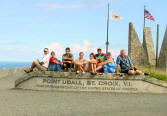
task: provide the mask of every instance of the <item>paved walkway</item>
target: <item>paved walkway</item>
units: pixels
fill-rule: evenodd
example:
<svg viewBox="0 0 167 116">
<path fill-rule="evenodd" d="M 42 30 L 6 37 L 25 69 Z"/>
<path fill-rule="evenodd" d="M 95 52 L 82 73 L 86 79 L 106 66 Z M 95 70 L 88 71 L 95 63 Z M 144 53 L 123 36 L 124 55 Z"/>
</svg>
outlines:
<svg viewBox="0 0 167 116">
<path fill-rule="evenodd" d="M 17 74 L 12 76 L 3 78 L 0 79 L 0 116 L 167 116 L 167 94 L 132 94 L 100 93 L 77 92 L 62 92 L 40 91 L 30 91 L 18 90 L 14 89 L 14 81 L 22 74 Z"/>
</svg>

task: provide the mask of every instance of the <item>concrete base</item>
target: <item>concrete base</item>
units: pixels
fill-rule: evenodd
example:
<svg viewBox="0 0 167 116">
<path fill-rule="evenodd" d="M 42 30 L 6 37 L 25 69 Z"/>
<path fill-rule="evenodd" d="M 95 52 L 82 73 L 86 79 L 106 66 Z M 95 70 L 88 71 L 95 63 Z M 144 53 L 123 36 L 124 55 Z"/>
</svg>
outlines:
<svg viewBox="0 0 167 116">
<path fill-rule="evenodd" d="M 106 74 L 93 76 L 88 73 L 84 75 L 80 74 L 72 73 L 62 73 L 46 72 L 42 73 L 36 72 L 32 73 L 24 76 L 17 80 L 16 79 L 15 86 L 16 88 L 32 90 L 45 90 L 64 91 L 78 91 L 97 92 L 111 92 L 130 93 L 167 93 L 167 83 L 153 78 L 147 77 L 143 75 L 137 76 L 132 76 L 124 75 L 121 77 L 114 74 Z"/>
</svg>

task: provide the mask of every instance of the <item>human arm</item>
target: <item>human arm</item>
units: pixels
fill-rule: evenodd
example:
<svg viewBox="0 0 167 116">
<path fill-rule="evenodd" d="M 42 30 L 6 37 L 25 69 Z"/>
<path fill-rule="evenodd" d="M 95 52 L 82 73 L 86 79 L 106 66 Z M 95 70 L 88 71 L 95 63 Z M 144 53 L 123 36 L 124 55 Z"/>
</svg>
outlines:
<svg viewBox="0 0 167 116">
<path fill-rule="evenodd" d="M 128 55 L 128 60 L 131 68 L 134 69 L 134 65 L 133 65 L 131 60 L 129 56 Z"/>
<path fill-rule="evenodd" d="M 68 55 L 63 55 L 63 59 L 73 61 L 74 59 L 73 53 L 72 55 L 71 53 L 67 56 Z"/>
<path fill-rule="evenodd" d="M 43 65 L 45 63 L 43 62 L 39 62 L 40 65 Z"/>
<path fill-rule="evenodd" d="M 75 59 L 72 57 L 70 58 L 66 57 L 66 61 L 67 60 L 73 61 Z"/>
<path fill-rule="evenodd" d="M 38 63 L 41 65 L 45 64 L 45 63 L 49 62 L 50 58 L 49 55 L 44 56 L 43 59 Z"/>
<path fill-rule="evenodd" d="M 90 60 L 89 63 L 96 64 L 97 64 L 97 60 L 93 59 L 95 60 Z"/>
<path fill-rule="evenodd" d="M 98 64 L 102 66 L 112 62 L 112 59 L 108 59 L 110 60 L 106 60 L 105 62 Z"/>
<path fill-rule="evenodd" d="M 86 65 L 87 64 L 87 60 L 84 60 L 83 65 Z"/>
<path fill-rule="evenodd" d="M 65 53 L 62 57 L 62 62 L 65 63 L 72 63 L 72 61 L 68 60 L 68 58 Z"/>
<path fill-rule="evenodd" d="M 52 61 L 57 64 L 61 64 L 62 63 L 56 60 Z"/>
<path fill-rule="evenodd" d="M 116 72 L 119 76 L 120 72 L 120 70 L 119 72 L 120 67 L 121 66 L 117 65 Z"/>
<path fill-rule="evenodd" d="M 64 61 L 61 62 L 66 63 L 71 63 L 71 61 L 62 60 Z"/>
<path fill-rule="evenodd" d="M 132 69 L 134 69 L 134 65 L 132 64 L 130 65 Z"/>
<path fill-rule="evenodd" d="M 76 65 L 82 65 L 82 64 L 78 62 L 78 59 L 76 59 L 74 63 Z"/>
<path fill-rule="evenodd" d="M 117 65 L 116 70 L 116 72 L 119 76 L 120 72 L 120 66 L 121 62 L 120 57 L 117 57 L 116 63 Z"/>
</svg>

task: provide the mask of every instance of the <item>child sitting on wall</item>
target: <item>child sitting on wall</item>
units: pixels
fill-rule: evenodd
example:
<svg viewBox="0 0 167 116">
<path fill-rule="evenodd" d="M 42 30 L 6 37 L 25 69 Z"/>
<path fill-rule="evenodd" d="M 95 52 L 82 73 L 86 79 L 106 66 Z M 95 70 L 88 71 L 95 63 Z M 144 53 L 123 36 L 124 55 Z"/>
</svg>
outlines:
<svg viewBox="0 0 167 116">
<path fill-rule="evenodd" d="M 59 61 L 56 57 L 55 59 L 55 53 L 53 50 L 51 53 L 51 57 L 49 61 L 49 70 L 52 71 L 61 72 L 61 64 L 60 59 Z"/>
<path fill-rule="evenodd" d="M 88 64 L 88 72 L 93 73 L 91 74 L 96 74 L 97 73 L 96 69 L 97 63 L 97 61 L 94 56 L 94 53 L 91 53 L 89 57 L 90 59 L 90 60 Z"/>
</svg>

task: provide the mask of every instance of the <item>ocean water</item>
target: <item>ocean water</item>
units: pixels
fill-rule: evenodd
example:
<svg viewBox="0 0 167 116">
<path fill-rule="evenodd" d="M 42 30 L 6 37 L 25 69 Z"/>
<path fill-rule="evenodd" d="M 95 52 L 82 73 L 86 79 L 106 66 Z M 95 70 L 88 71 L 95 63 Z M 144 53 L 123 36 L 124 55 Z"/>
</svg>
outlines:
<svg viewBox="0 0 167 116">
<path fill-rule="evenodd" d="M 31 62 L 0 62 L 0 69 L 4 69 L 15 68 L 27 67 L 31 66 Z"/>
</svg>

